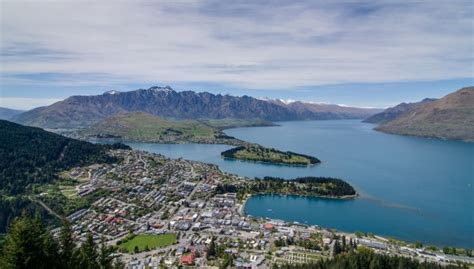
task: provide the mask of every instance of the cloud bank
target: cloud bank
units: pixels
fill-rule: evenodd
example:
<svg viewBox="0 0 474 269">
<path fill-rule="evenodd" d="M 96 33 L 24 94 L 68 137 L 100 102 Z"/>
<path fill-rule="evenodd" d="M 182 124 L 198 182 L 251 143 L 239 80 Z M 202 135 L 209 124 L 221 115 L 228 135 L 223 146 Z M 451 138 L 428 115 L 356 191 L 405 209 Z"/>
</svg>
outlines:
<svg viewBox="0 0 474 269">
<path fill-rule="evenodd" d="M 0 71 L 2 88 L 8 85 L 116 85 L 140 82 L 195 83 L 217 83 L 234 87 L 266 89 L 284 89 L 328 84 L 385 82 L 419 80 L 434 80 L 473 77 L 474 71 L 473 38 L 473 1 L 239 1 L 9 1 L 1 1 Z"/>
</svg>

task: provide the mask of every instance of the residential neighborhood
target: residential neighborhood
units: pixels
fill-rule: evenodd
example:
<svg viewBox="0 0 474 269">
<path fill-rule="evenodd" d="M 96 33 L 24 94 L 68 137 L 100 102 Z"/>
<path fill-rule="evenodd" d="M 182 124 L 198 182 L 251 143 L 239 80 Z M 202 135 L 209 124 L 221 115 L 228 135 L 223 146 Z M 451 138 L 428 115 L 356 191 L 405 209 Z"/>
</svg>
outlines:
<svg viewBox="0 0 474 269">
<path fill-rule="evenodd" d="M 257 218 L 246 215 L 244 211 L 246 197 L 240 197 L 236 192 L 216 193 L 218 184 L 231 183 L 236 185 L 243 184 L 249 179 L 222 172 L 214 165 L 180 159 L 169 159 L 162 155 L 133 150 L 114 150 L 109 153 L 122 161 L 115 164 L 96 164 L 91 166 L 74 168 L 62 174 L 62 177 L 76 180 L 81 183 L 75 186 L 76 195 L 83 196 L 99 191 L 108 193 L 92 203 L 89 208 L 79 210 L 67 217 L 71 221 L 75 237 L 80 241 L 85 241 L 87 233 L 92 232 L 95 240 L 101 240 L 117 247 L 117 256 L 129 268 L 176 268 L 182 266 L 217 268 L 227 265 L 237 268 L 271 268 L 275 266 L 287 264 L 306 264 L 322 259 L 327 259 L 338 253 L 362 248 L 366 248 L 378 253 L 404 256 L 445 264 L 452 262 L 474 263 L 474 258 L 442 254 L 442 253 L 412 246 L 373 235 L 344 233 L 314 225 L 307 225 L 271 219 Z M 173 238 L 164 244 L 160 238 L 166 237 Z M 147 239 L 150 245 L 142 245 Z"/>
</svg>

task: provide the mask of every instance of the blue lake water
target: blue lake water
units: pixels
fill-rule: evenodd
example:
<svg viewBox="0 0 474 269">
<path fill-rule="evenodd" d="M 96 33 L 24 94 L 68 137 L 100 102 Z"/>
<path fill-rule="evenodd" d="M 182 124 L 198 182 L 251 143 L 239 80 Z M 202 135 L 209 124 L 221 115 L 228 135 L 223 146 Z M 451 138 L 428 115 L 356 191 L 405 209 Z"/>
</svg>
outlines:
<svg viewBox="0 0 474 269">
<path fill-rule="evenodd" d="M 314 121 L 280 122 L 280 126 L 242 128 L 226 130 L 227 134 L 247 141 L 254 142 L 267 146 L 312 155 L 322 160 L 321 164 L 310 167 L 293 167 L 225 160 L 220 157 L 220 152 L 231 147 L 224 145 L 208 145 L 190 144 L 178 145 L 135 143 L 129 143 L 132 147 L 177 158 L 183 158 L 217 164 L 222 170 L 240 175 L 252 177 L 275 176 L 289 178 L 301 176 L 329 176 L 342 178 L 352 184 L 363 196 L 354 200 L 337 200 L 301 197 L 272 195 L 256 196 L 248 200 L 245 209 L 247 214 L 312 224 L 348 231 L 363 231 L 410 241 L 419 241 L 440 246 L 449 245 L 474 248 L 474 144 L 457 141 L 447 141 L 392 135 L 372 131 L 373 125 L 354 120 L 340 120 L 338 121 Z"/>
</svg>

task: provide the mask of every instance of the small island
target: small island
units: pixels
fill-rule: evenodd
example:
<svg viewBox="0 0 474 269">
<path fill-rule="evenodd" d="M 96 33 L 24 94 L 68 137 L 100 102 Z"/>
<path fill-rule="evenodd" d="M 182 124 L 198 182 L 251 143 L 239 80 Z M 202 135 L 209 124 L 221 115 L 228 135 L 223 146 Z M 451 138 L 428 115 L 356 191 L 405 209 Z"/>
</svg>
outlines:
<svg viewBox="0 0 474 269">
<path fill-rule="evenodd" d="M 313 165 L 321 162 L 320 160 L 314 157 L 306 155 L 296 153 L 288 151 L 284 152 L 273 148 L 268 148 L 255 144 L 250 145 L 241 146 L 230 149 L 221 153 L 221 156 L 227 159 L 232 159 L 248 161 L 260 162 L 265 163 L 285 165 L 291 165 L 304 166 Z"/>
<path fill-rule="evenodd" d="M 216 194 L 231 193 L 237 193 L 238 199 L 243 199 L 249 195 L 260 194 L 271 194 L 296 195 L 316 197 L 335 198 L 343 199 L 354 198 L 357 196 L 356 190 L 348 183 L 342 179 L 326 177 L 302 177 L 294 179 L 287 179 L 272 177 L 265 177 L 262 179 L 248 180 L 229 183 L 222 183 L 216 186 Z"/>
</svg>

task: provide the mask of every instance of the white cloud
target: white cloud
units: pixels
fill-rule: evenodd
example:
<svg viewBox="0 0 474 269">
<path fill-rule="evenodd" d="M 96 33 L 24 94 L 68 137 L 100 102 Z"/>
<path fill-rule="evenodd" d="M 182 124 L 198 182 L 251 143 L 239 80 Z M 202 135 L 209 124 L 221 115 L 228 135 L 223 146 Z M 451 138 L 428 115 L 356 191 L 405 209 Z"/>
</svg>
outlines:
<svg viewBox="0 0 474 269">
<path fill-rule="evenodd" d="M 0 107 L 2 107 L 21 110 L 29 110 L 37 107 L 50 105 L 54 103 L 62 100 L 63 99 L 41 98 L 31 98 L 11 97 L 4 97 L 0 98 Z"/>
<path fill-rule="evenodd" d="M 47 74 L 73 74 L 64 78 L 46 79 L 38 75 L 28 80 L 65 85 L 116 81 L 145 83 L 158 81 L 177 82 L 211 82 L 251 88 L 279 88 L 353 82 L 375 82 L 448 79 L 473 76 L 473 4 L 469 1 L 423 1 L 411 2 L 381 1 L 376 3 L 343 1 L 320 4 L 305 2 L 282 4 L 260 4 L 196 1 L 49 1 L 1 1 L 1 71 L 6 81 L 16 81 L 16 75 Z M 86 74 L 105 74 L 101 78 Z"/>
</svg>

